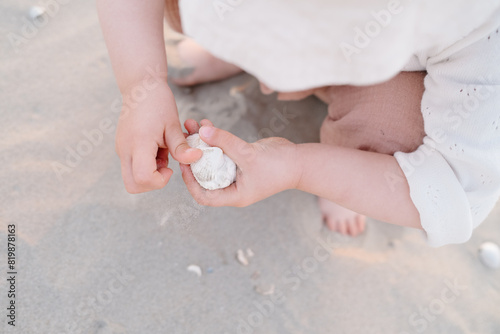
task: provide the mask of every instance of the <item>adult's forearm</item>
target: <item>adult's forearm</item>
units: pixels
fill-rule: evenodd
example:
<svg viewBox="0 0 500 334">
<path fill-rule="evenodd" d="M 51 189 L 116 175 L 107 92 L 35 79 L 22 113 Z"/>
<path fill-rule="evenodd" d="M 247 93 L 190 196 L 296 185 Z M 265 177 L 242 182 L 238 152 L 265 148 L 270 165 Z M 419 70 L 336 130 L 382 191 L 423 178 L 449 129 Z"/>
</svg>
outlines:
<svg viewBox="0 0 500 334">
<path fill-rule="evenodd" d="M 422 229 L 419 214 L 410 197 L 409 187 L 405 177 L 395 158 L 389 155 L 363 151 L 324 144 L 298 144 L 297 149 L 298 162 L 301 172 L 301 176 L 297 188 L 330 200 L 338 204 L 357 212 L 388 223 Z"/>
<path fill-rule="evenodd" d="M 160 78 L 166 81 L 167 73 L 167 66 L 163 32 L 164 0 L 97 0 L 97 5 L 101 26 L 119 88 L 122 92 L 126 92 L 134 85 L 142 80 L 154 70 L 156 80 Z"/>
</svg>

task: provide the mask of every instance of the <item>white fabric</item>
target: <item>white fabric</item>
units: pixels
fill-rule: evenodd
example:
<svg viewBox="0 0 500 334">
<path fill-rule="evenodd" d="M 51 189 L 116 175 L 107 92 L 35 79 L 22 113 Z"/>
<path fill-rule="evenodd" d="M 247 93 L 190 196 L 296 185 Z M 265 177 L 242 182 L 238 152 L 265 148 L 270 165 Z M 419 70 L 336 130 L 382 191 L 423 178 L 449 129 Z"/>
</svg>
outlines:
<svg viewBox="0 0 500 334">
<path fill-rule="evenodd" d="M 181 0 L 179 4 L 183 31 L 218 57 L 235 64 L 257 77 L 269 87 L 281 92 L 296 91 L 321 86 L 336 84 L 348 84 L 365 85 L 383 81 L 397 74 L 415 53 L 424 51 L 427 56 L 435 55 L 483 24 L 500 7 L 500 0 L 470 1 L 466 0 L 262 0 Z M 346 49 L 359 51 L 346 57 Z"/>
<path fill-rule="evenodd" d="M 495 26 L 487 25 L 440 54 L 425 60 L 426 67 L 428 74 L 425 80 L 425 90 L 422 101 L 422 110 L 426 136 L 423 144 L 414 152 L 408 154 L 397 152 L 395 156 L 406 175 L 410 188 L 411 198 L 419 211 L 422 225 L 427 233 L 429 244 L 433 246 L 464 242 L 470 238 L 473 229 L 481 223 L 493 208 L 500 195 L 500 34 L 498 30 L 500 23 L 496 22 Z"/>
<path fill-rule="evenodd" d="M 399 152 L 395 155 L 409 182 L 412 199 L 420 213 L 422 225 L 427 232 L 429 243 L 434 246 L 463 242 L 469 239 L 473 228 L 485 219 L 500 195 L 500 63 L 500 34 L 495 31 L 500 25 L 500 0 L 477 1 L 461 0 L 402 0 L 307 0 L 226 0 L 222 1 L 180 0 L 180 9 L 184 32 L 192 37 L 216 56 L 241 67 L 271 88 L 281 92 L 298 91 L 321 86 L 339 84 L 365 85 L 385 81 L 403 70 L 427 70 L 422 106 L 426 135 L 423 145 L 415 152 L 407 154 Z"/>
</svg>

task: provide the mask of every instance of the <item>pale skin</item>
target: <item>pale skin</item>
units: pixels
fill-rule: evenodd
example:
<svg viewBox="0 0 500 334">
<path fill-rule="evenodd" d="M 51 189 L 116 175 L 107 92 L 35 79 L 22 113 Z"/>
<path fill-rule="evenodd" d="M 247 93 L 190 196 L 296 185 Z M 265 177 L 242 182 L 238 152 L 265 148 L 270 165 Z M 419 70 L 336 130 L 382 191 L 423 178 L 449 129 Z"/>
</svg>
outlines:
<svg viewBox="0 0 500 334">
<path fill-rule="evenodd" d="M 129 101 L 135 90 L 150 74 L 149 69 L 155 69 L 157 84 L 144 97 L 125 104 L 118 125 L 116 139 L 116 150 L 120 158 L 123 180 L 128 193 L 139 193 L 162 188 L 167 184 L 173 172 L 168 166 L 168 154 L 181 163 L 183 179 L 192 195 L 200 204 L 214 206 L 246 206 L 287 189 L 297 189 L 317 195 L 327 201 L 322 203 L 335 212 L 348 212 L 344 220 L 335 219 L 327 223 L 330 228 L 353 235 L 360 233 L 364 227 L 364 220 L 360 221 L 361 214 L 393 224 L 421 229 L 419 215 L 410 198 L 408 184 L 395 158 L 389 155 L 363 151 L 324 144 L 294 144 L 283 138 L 267 138 L 254 143 L 247 143 L 232 134 L 216 128 L 207 120 L 202 121 L 202 128 L 193 120 L 186 121 L 185 126 L 189 133 L 199 132 L 202 139 L 211 145 L 221 147 L 238 165 L 237 181 L 223 190 L 207 191 L 198 186 L 187 165 L 201 158 L 201 150 L 189 148 L 182 131 L 173 94 L 167 84 L 167 66 L 163 34 L 163 22 L 164 2 L 160 0 L 143 1 L 139 0 L 130 0 L 126 2 L 97 0 L 98 10 L 103 32 L 119 88 L 125 101 Z M 200 61 L 202 66 L 195 67 L 194 77 L 188 78 L 187 83 L 204 82 L 229 76 L 242 71 L 236 67 L 227 65 L 200 49 L 198 54 L 188 59 L 195 63 Z M 278 99 L 300 99 L 314 92 L 310 90 L 297 93 L 279 93 Z M 389 184 L 385 176 L 387 172 L 392 173 L 400 182 Z M 272 93 L 263 84 L 261 88 L 264 93 Z M 357 213 L 338 207 L 330 200 Z M 187 82 L 180 79 L 179 84 Z"/>
</svg>

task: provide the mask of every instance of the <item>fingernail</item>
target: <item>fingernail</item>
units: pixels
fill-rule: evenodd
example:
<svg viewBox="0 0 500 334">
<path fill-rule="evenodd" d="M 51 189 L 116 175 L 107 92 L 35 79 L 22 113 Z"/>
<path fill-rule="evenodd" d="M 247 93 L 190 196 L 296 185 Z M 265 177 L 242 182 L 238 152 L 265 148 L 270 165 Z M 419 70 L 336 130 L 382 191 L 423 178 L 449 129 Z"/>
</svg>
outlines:
<svg viewBox="0 0 500 334">
<path fill-rule="evenodd" d="M 202 136 L 206 138 L 208 138 L 212 136 L 215 130 L 215 127 L 203 126 L 199 131 Z"/>
</svg>

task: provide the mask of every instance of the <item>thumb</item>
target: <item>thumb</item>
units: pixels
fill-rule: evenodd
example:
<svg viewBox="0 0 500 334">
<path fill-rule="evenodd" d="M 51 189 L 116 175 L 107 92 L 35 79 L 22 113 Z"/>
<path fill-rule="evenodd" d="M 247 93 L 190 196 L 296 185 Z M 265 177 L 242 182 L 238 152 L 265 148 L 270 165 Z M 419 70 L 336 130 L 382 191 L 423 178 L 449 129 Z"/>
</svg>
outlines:
<svg viewBox="0 0 500 334">
<path fill-rule="evenodd" d="M 195 148 L 191 148 L 188 144 L 183 133 L 181 132 L 180 125 L 177 127 L 170 128 L 170 131 L 166 131 L 165 135 L 166 143 L 168 147 L 170 153 L 174 159 L 181 163 L 185 164 L 189 164 L 194 162 L 200 159 L 202 155 L 201 150 Z"/>
<path fill-rule="evenodd" d="M 225 154 L 226 154 L 238 164 L 240 164 L 245 161 L 246 162 L 254 158 L 255 154 L 254 147 L 250 144 L 229 132 L 210 126 L 202 126 L 199 131 L 201 139 L 211 146 L 215 146 L 221 148 Z"/>
</svg>

